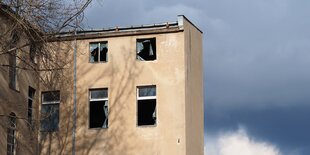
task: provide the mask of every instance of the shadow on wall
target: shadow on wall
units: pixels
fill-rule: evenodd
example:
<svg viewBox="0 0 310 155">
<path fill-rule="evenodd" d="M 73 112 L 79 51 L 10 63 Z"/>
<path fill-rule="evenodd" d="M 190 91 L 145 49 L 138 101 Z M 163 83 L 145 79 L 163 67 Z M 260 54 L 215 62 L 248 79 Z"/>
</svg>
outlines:
<svg viewBox="0 0 310 155">
<path fill-rule="evenodd" d="M 109 127 L 106 129 L 89 129 L 89 99 L 88 101 L 89 88 L 83 88 L 77 87 L 77 117 L 76 140 L 76 153 L 81 155 L 100 154 L 105 154 L 109 155 L 116 154 L 134 154 L 134 150 L 141 147 L 133 141 L 129 141 L 134 139 L 134 133 L 130 130 L 126 124 L 133 124 L 128 121 L 128 108 L 130 108 L 127 99 L 135 95 L 135 80 L 139 75 L 143 68 L 136 65 L 135 57 L 132 58 L 132 51 L 127 51 L 129 50 L 122 46 L 123 56 L 114 61 L 113 58 L 109 58 L 110 67 L 96 75 L 92 81 L 102 80 L 102 78 L 109 77 L 110 81 L 110 85 L 114 87 L 109 89 L 109 99 L 108 104 L 109 108 L 108 121 Z M 68 76 L 68 80 L 61 81 L 63 84 L 60 89 L 62 97 L 60 105 L 60 127 L 58 132 L 48 132 L 40 135 L 40 154 L 62 154 L 64 155 L 71 154 L 72 148 L 72 134 L 73 98 L 73 90 L 72 76 Z M 90 74 L 92 68 L 83 66 L 83 68 L 78 68 L 78 75 L 85 75 Z M 73 71 L 70 70 L 68 75 L 73 75 Z M 125 62 L 120 67 L 119 61 Z M 82 79 L 82 77 L 78 77 L 78 81 Z"/>
</svg>

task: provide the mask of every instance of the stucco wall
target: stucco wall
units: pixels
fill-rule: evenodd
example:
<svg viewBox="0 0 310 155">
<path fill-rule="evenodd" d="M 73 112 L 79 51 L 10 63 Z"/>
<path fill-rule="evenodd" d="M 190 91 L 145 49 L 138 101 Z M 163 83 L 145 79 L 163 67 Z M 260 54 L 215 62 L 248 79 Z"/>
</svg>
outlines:
<svg viewBox="0 0 310 155">
<path fill-rule="evenodd" d="M 9 86 L 9 67 L 5 66 L 9 64 L 9 54 L 1 52 L 3 48 L 0 44 L 0 52 L 1 50 L 0 59 L 0 119 L 0 155 L 7 153 L 7 126 L 8 117 L 11 112 L 15 113 L 17 118 L 16 121 L 16 147 L 17 145 L 16 152 L 18 154 L 34 154 L 36 150 L 36 133 L 31 131 L 28 125 L 27 117 L 28 103 L 28 89 L 30 85 L 33 88 L 37 89 L 35 98 L 37 98 L 38 90 L 38 81 L 37 77 L 34 72 L 21 69 L 17 69 L 17 90 L 11 89 Z M 11 20 L 6 17 L 0 12 L 1 41 L 5 43 L 5 39 L 10 39 L 9 35 L 4 35 L 9 31 L 12 25 Z M 18 50 L 18 56 L 27 59 L 29 56 L 29 46 L 27 46 Z M 27 43 L 27 39 L 23 34 L 19 34 L 19 40 L 16 45 L 22 45 Z M 38 109 L 38 100 L 36 99 L 33 103 L 33 119 L 36 120 L 37 111 L 34 109 Z M 22 68 L 26 65 L 19 59 L 17 59 L 17 66 Z"/>
<path fill-rule="evenodd" d="M 97 39 L 83 39 L 77 40 L 77 118 L 76 141 L 76 154 L 87 155 L 93 154 L 122 155 L 203 155 L 203 98 L 202 65 L 202 46 L 201 33 L 184 18 L 183 26 L 184 30 L 176 31 L 169 33 L 165 33 L 142 35 L 137 32 L 130 35 L 96 38 Z M 73 84 L 73 65 L 71 62 L 66 72 L 67 78 L 63 84 L 56 83 L 55 89 L 60 90 L 61 94 L 60 113 L 60 131 L 40 136 L 40 140 L 42 154 L 71 154 L 72 138 Z M 89 89 L 94 89 L 96 88 L 108 88 L 109 98 L 109 127 L 106 129 L 89 129 Z M 157 96 L 156 107 L 157 122 L 155 126 L 137 126 L 137 86 L 144 86 L 147 85 L 156 85 Z M 156 37 L 157 60 L 153 61 L 140 61 L 136 60 L 136 39 L 150 38 Z M 104 63 L 89 63 L 89 42 L 108 41 L 108 62 Z M 73 52 L 72 48 L 68 47 L 70 51 L 67 57 L 60 57 L 67 59 L 72 62 Z M 74 46 L 74 41 L 65 43 L 61 46 L 71 45 Z M 47 89 L 42 87 L 42 91 Z"/>
<path fill-rule="evenodd" d="M 186 155 L 203 155 L 204 147 L 204 122 L 203 120 L 204 116 L 203 87 L 203 78 L 202 45 L 202 33 L 195 27 L 185 18 L 183 20 L 184 27 L 185 41 L 185 57 L 186 85 L 186 142 Z"/>
<path fill-rule="evenodd" d="M 97 154 L 101 152 L 108 154 L 140 155 L 145 154 L 163 155 L 170 154 L 184 154 L 185 150 L 185 126 L 184 113 L 185 101 L 184 99 L 185 89 L 184 58 L 184 50 L 183 33 L 172 33 L 166 34 L 140 36 L 131 36 L 78 41 L 78 50 L 79 54 L 77 64 L 77 73 L 78 101 L 78 112 L 81 117 L 79 117 L 77 139 L 78 143 L 77 148 L 81 148 L 78 154 L 85 154 L 89 149 L 89 154 Z M 92 88 L 109 88 L 109 129 L 88 129 L 89 109 L 88 90 Z M 137 110 L 136 87 L 144 85 L 156 85 L 157 97 L 157 122 L 156 126 L 140 127 L 137 126 Z M 136 38 L 152 38 L 156 36 L 157 56 L 157 60 L 153 61 L 140 61 L 136 60 Z M 108 62 L 95 64 L 89 63 L 89 42 L 95 42 L 98 41 L 108 41 Z"/>
</svg>

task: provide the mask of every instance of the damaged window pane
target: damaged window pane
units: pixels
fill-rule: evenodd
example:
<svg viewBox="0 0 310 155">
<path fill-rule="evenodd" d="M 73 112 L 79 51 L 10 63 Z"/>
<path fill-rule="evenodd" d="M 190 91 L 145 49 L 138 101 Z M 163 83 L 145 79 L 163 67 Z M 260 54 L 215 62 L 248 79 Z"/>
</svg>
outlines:
<svg viewBox="0 0 310 155">
<path fill-rule="evenodd" d="M 154 38 L 151 38 L 147 39 L 137 39 L 136 47 L 137 51 L 137 59 L 143 61 L 149 61 L 156 60 L 156 39 Z"/>
<path fill-rule="evenodd" d="M 139 90 L 139 97 L 148 96 L 156 96 L 156 88 L 153 86 L 143 86 L 145 87 L 140 87 Z"/>
<path fill-rule="evenodd" d="M 89 128 L 108 128 L 108 89 L 93 89 L 95 90 L 90 90 L 90 97 L 89 116 Z"/>
<path fill-rule="evenodd" d="M 138 109 L 137 107 L 138 112 L 138 116 L 137 122 L 138 126 L 149 125 L 156 125 L 156 86 L 141 86 L 143 87 L 138 87 L 138 93 L 137 97 L 138 99 L 137 103 Z"/>
<path fill-rule="evenodd" d="M 51 92 L 46 92 L 42 93 L 42 97 L 41 114 L 41 131 L 45 132 L 49 132 L 58 131 L 59 117 L 59 112 L 60 96 L 60 92 L 58 91 L 49 91 Z"/>
<path fill-rule="evenodd" d="M 90 43 L 90 60 L 88 60 L 92 63 L 101 62 L 107 62 L 108 60 L 108 54 L 107 56 L 108 50 L 108 45 L 107 47 L 108 43 L 106 42 L 99 42 L 97 43 Z"/>
<path fill-rule="evenodd" d="M 156 123 L 156 99 L 150 99 L 148 100 L 138 100 L 138 126 L 147 125 L 155 125 Z"/>
<path fill-rule="evenodd" d="M 108 97 L 108 94 L 107 89 L 99 89 L 97 90 L 92 90 L 90 91 L 91 99 L 95 99 L 106 98 Z"/>
</svg>

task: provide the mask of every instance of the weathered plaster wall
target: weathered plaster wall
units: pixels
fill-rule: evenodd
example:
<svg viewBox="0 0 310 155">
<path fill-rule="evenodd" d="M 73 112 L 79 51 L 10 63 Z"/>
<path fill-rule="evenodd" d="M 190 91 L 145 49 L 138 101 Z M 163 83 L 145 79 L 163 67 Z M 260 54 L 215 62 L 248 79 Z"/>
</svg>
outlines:
<svg viewBox="0 0 310 155">
<path fill-rule="evenodd" d="M 108 154 L 125 154 L 123 155 L 152 154 L 162 155 L 171 154 L 184 154 L 185 150 L 185 131 L 184 108 L 185 103 L 184 99 L 185 89 L 184 58 L 184 50 L 183 33 L 176 33 L 140 36 L 129 36 L 113 38 L 107 38 L 92 40 L 84 40 L 78 41 L 78 50 L 79 54 L 78 59 L 77 74 L 78 80 L 77 84 L 78 88 L 78 110 L 79 116 L 77 140 L 78 142 L 77 148 L 80 148 L 78 154 L 97 154 L 101 152 Z M 88 90 L 92 88 L 109 88 L 109 129 L 88 129 L 89 109 Z M 156 85 L 157 95 L 157 126 L 137 127 L 137 111 L 136 86 L 143 85 Z M 157 56 L 157 60 L 153 61 L 140 61 L 136 60 L 136 38 L 151 38 L 156 36 Z M 95 42 L 98 41 L 108 41 L 108 62 L 95 64 L 89 63 L 89 42 Z"/>
<path fill-rule="evenodd" d="M 202 33 L 196 28 L 185 18 L 183 20 L 184 27 L 185 43 L 185 55 L 186 87 L 186 119 L 186 155 L 203 155 L 204 147 L 204 122 L 203 120 L 204 116 L 203 87 L 203 78 L 202 45 Z"/>
<path fill-rule="evenodd" d="M 17 90 L 14 90 L 9 87 L 9 68 L 3 65 L 9 65 L 9 54 L 3 53 L 2 52 L 3 47 L 0 44 L 0 52 L 1 50 L 0 59 L 0 120 L 0 154 L 6 154 L 7 148 L 7 125 L 8 117 L 11 112 L 15 113 L 17 118 L 16 125 L 17 123 L 16 134 L 17 140 L 16 144 L 17 148 L 16 147 L 17 154 L 34 154 L 36 150 L 36 134 L 30 130 L 27 120 L 28 100 L 28 87 L 30 86 L 37 89 L 36 96 L 38 95 L 38 86 L 37 77 L 35 73 L 31 71 L 26 71 L 21 69 L 17 69 Z M 11 21 L 0 12 L 1 41 L 6 41 L 4 40 L 10 38 L 7 33 L 10 29 L 12 25 Z M 23 48 L 18 50 L 18 57 L 29 58 L 29 45 Z M 19 34 L 19 40 L 17 45 L 24 45 L 27 41 L 26 37 L 22 34 Z M 24 68 L 25 64 L 17 58 L 17 66 Z M 38 110 L 38 102 L 37 97 L 35 97 L 36 99 L 33 103 L 33 108 Z M 33 112 L 33 119 L 37 119 L 37 112 L 35 109 Z"/>
</svg>

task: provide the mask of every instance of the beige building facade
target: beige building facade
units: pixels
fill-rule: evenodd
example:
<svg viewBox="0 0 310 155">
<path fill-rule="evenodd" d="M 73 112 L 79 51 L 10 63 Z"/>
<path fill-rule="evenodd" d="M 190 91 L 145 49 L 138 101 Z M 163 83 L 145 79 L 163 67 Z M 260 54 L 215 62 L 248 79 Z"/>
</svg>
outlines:
<svg viewBox="0 0 310 155">
<path fill-rule="evenodd" d="M 30 46 L 21 46 L 30 43 L 28 36 L 23 33 L 19 33 L 15 31 L 12 31 L 12 27 L 20 25 L 14 25 L 14 18 L 9 16 L 7 10 L 3 10 L 0 4 L 0 155 L 14 155 L 18 154 L 29 155 L 36 154 L 36 149 L 38 142 L 38 133 L 34 130 L 33 126 L 35 126 L 35 120 L 38 116 L 39 101 L 38 97 L 39 91 L 39 82 L 37 74 L 33 71 L 22 69 L 28 67 L 37 68 L 38 66 L 34 57 L 30 53 Z"/>
<path fill-rule="evenodd" d="M 71 154 L 73 150 L 77 155 L 96 155 L 100 154 L 109 155 L 203 155 L 204 140 L 203 113 L 203 75 L 202 52 L 202 32 L 185 17 L 181 15 L 175 22 L 160 24 L 126 27 L 118 27 L 110 29 L 78 31 L 76 35 L 70 32 L 59 34 L 52 43 L 60 45 L 59 60 L 64 59 L 69 62 L 64 68 L 64 76 L 59 78 L 61 80 L 53 80 L 52 88 L 38 82 L 21 80 L 23 89 L 17 95 L 27 92 L 28 85 L 32 85 L 37 88 L 35 97 L 37 103 L 36 112 L 39 121 L 37 143 L 33 150 L 38 154 Z M 74 105 L 74 54 L 76 50 L 76 107 Z M 6 150 L 6 138 L 2 138 L 0 150 Z M 4 71 L 1 75 L 2 83 L 8 82 L 7 75 Z M 14 101 L 20 103 L 25 102 L 27 98 L 25 94 L 17 98 L 23 98 L 23 101 Z M 2 137 L 7 137 L 5 127 L 1 131 Z M 8 88 L 4 88 L 11 92 L 6 93 L 17 93 Z M 73 137 L 76 149 L 72 149 Z M 2 101 L 7 100 L 6 96 L 1 96 Z M 9 112 L 1 107 L 1 112 Z M 76 108 L 76 117 L 72 114 Z M 76 126 L 74 130 L 73 126 L 76 119 Z"/>
</svg>

